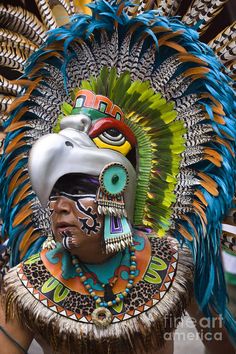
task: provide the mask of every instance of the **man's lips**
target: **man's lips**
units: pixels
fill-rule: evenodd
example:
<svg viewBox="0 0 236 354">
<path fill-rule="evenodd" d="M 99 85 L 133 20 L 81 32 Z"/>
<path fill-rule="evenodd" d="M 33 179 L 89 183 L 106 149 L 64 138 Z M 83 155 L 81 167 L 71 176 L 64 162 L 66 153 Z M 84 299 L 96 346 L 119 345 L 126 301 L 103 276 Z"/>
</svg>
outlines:
<svg viewBox="0 0 236 354">
<path fill-rule="evenodd" d="M 62 232 L 68 230 L 69 230 L 74 227 L 74 225 L 66 222 L 58 222 L 60 223 L 56 223 L 56 229 L 58 232 Z"/>
</svg>

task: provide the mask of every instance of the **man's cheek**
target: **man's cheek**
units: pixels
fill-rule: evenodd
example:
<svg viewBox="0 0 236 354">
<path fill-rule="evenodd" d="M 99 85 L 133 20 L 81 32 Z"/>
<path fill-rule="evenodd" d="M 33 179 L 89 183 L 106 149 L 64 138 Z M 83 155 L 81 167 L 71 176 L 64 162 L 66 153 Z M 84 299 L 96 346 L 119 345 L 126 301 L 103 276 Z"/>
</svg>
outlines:
<svg viewBox="0 0 236 354">
<path fill-rule="evenodd" d="M 100 233 L 101 226 L 100 215 L 99 215 L 97 210 L 97 206 L 94 200 L 92 199 L 85 199 L 78 202 L 77 203 L 77 219 L 80 226 L 81 230 L 85 235 L 89 236 Z"/>
</svg>

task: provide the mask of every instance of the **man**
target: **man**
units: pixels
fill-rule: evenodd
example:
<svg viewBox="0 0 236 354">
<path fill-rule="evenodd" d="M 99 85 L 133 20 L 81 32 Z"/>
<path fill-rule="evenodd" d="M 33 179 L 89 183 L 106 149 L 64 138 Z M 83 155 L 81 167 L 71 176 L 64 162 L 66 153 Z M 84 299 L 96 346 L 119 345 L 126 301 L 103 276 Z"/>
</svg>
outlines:
<svg viewBox="0 0 236 354">
<path fill-rule="evenodd" d="M 210 51 L 197 41 L 195 32 L 174 19 L 164 18 L 149 10 L 142 14 L 130 12 L 129 5 L 122 2 L 109 5 L 101 0 L 91 5 L 93 16 L 78 15 L 69 26 L 51 32 L 45 45 L 35 53 L 26 69 L 27 80 L 20 81 L 26 87 L 20 100 L 14 102 L 12 115 L 6 123 L 7 134 L 1 165 L 2 214 L 4 218 L 4 232 L 10 237 L 11 255 L 11 266 L 17 265 L 5 278 L 3 299 L 5 304 L 4 311 L 10 324 L 15 314 L 40 340 L 44 339 L 54 351 L 85 353 L 90 352 L 155 352 L 164 345 L 164 334 L 173 331 L 176 321 L 186 307 L 191 290 L 192 264 L 188 249 L 179 246 L 185 243 L 192 252 L 195 267 L 194 288 L 197 301 L 206 315 L 220 314 L 233 338 L 236 327 L 226 308 L 226 298 L 220 253 L 220 231 L 221 219 L 230 206 L 234 188 L 235 140 L 233 94 L 228 76 L 220 72 L 223 68 Z M 13 334 L 4 323 L 4 338 Z M 81 186 L 79 190 L 70 189 L 75 184 Z M 59 125 L 61 110 L 65 116 Z M 52 226 L 48 223 L 52 212 Z M 25 336 L 21 344 L 26 348 Z M 28 153 L 32 146 L 28 163 Z"/>
<path fill-rule="evenodd" d="M 35 333 L 40 343 L 45 340 L 63 353 L 69 352 L 73 353 L 110 350 L 119 350 L 125 352 L 143 352 L 149 342 L 150 353 L 154 352 L 164 344 L 164 333 L 168 330 L 172 332 L 176 324 L 171 316 L 181 317 L 184 308 L 188 302 L 191 291 L 192 275 L 192 261 L 188 249 L 178 250 L 178 243 L 172 238 L 157 239 L 151 230 L 136 230 L 131 228 L 133 188 L 135 183 L 135 170 L 126 158 L 119 153 L 97 148 L 80 126 L 83 115 L 66 117 L 61 123 L 64 128 L 58 135 L 52 134 L 45 136 L 34 145 L 30 156 L 29 169 L 33 186 L 43 205 L 48 195 L 55 249 L 45 250 L 39 255 L 34 255 L 7 277 L 5 285 L 7 311 L 11 317 L 11 306 L 23 323 Z M 83 174 L 86 164 L 93 175 Z M 54 169 L 46 183 L 47 173 L 53 166 Z M 32 285 L 37 299 L 28 292 Z M 106 198 L 105 190 L 112 193 L 112 198 Z M 26 346 L 25 342 L 20 339 L 21 346 Z M 84 146 L 90 151 L 87 155 Z M 162 297 L 166 301 L 162 306 Z M 90 336 L 85 336 L 88 330 Z M 52 153 L 52 139 L 54 148 Z M 152 328 L 157 328 L 153 333 Z M 63 335 L 63 327 L 66 331 Z"/>
<path fill-rule="evenodd" d="M 52 349 L 59 353 L 91 353 L 94 349 L 98 353 L 110 352 L 141 353 L 173 353 L 172 340 L 165 343 L 164 334 L 173 331 L 189 302 L 192 290 L 192 258 L 187 248 L 181 249 L 177 241 L 170 237 L 158 239 L 152 230 L 143 228 L 131 229 L 132 209 L 132 193 L 129 189 L 135 185 L 135 171 L 127 159 L 119 153 L 98 148 L 89 138 L 85 128 L 81 128 L 81 121 L 86 118 L 82 115 L 65 117 L 61 123 L 63 128 L 58 135 L 50 134 L 41 138 L 34 146 L 30 155 L 29 170 L 33 187 L 43 205 L 48 195 L 53 239 L 46 242 L 46 248 L 39 254 L 34 255 L 7 274 L 4 287 L 6 312 L 9 322 L 5 323 L 3 317 L 1 338 L 6 353 L 19 353 L 28 347 L 34 335 L 48 354 Z M 101 195 L 105 190 L 113 192 L 113 198 L 101 199 Z M 91 174 L 84 174 L 86 163 Z M 54 166 L 48 180 L 46 172 Z M 110 229 L 105 225 L 108 217 Z M 90 151 L 87 155 L 84 147 Z M 131 230 L 131 237 L 127 230 Z"/>
</svg>

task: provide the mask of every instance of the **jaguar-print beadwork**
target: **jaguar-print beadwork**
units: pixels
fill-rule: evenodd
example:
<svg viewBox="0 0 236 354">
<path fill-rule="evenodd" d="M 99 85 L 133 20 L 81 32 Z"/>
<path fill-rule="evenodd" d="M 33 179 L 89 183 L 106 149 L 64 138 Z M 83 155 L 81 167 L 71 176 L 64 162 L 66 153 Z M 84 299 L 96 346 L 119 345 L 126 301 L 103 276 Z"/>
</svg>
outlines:
<svg viewBox="0 0 236 354">
<path fill-rule="evenodd" d="M 43 263 L 41 259 L 35 263 L 31 264 L 24 264 L 23 267 L 24 274 L 28 277 L 27 278 L 31 284 L 32 285 L 37 289 L 51 277 L 50 273 L 48 272 Z"/>
<path fill-rule="evenodd" d="M 62 306 L 71 311 L 82 314 L 84 316 L 86 316 L 92 313 L 94 309 L 95 305 L 93 298 L 86 295 L 83 295 L 73 291 L 70 291 L 70 293 L 64 301 L 62 305 Z"/>
</svg>

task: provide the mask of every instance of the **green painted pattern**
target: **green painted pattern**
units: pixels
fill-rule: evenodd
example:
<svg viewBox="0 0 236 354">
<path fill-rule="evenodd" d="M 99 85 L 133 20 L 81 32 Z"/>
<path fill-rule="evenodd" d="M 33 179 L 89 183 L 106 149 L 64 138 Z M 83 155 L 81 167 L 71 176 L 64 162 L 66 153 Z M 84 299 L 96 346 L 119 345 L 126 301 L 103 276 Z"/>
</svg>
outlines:
<svg viewBox="0 0 236 354">
<path fill-rule="evenodd" d="M 167 269 L 167 265 L 161 258 L 154 256 L 153 256 L 150 263 L 146 273 L 144 277 L 144 281 L 145 281 L 152 284 L 161 284 L 163 280 L 159 274 L 158 271 L 162 271 L 166 269 Z"/>
<path fill-rule="evenodd" d="M 31 256 L 31 257 L 24 262 L 24 264 L 29 265 L 33 264 L 34 263 L 35 263 L 41 259 L 40 257 L 40 253 L 38 253 Z"/>
<path fill-rule="evenodd" d="M 69 293 L 69 290 L 66 288 L 58 281 L 55 278 L 51 277 L 44 283 L 44 284 L 41 289 L 41 292 L 45 294 L 54 290 L 53 297 L 53 301 L 56 303 L 58 303 L 65 299 Z"/>
<path fill-rule="evenodd" d="M 53 300 L 54 302 L 58 303 L 62 301 L 66 298 L 69 293 L 69 290 L 63 286 L 63 285 L 59 283 L 56 288 L 54 293 Z"/>
<path fill-rule="evenodd" d="M 42 293 L 47 293 L 55 289 L 59 283 L 54 277 L 50 277 L 43 285 L 41 289 Z"/>
<path fill-rule="evenodd" d="M 124 304 L 122 300 L 121 302 L 113 306 L 112 307 L 113 310 L 117 313 L 122 313 L 123 312 Z"/>
</svg>

